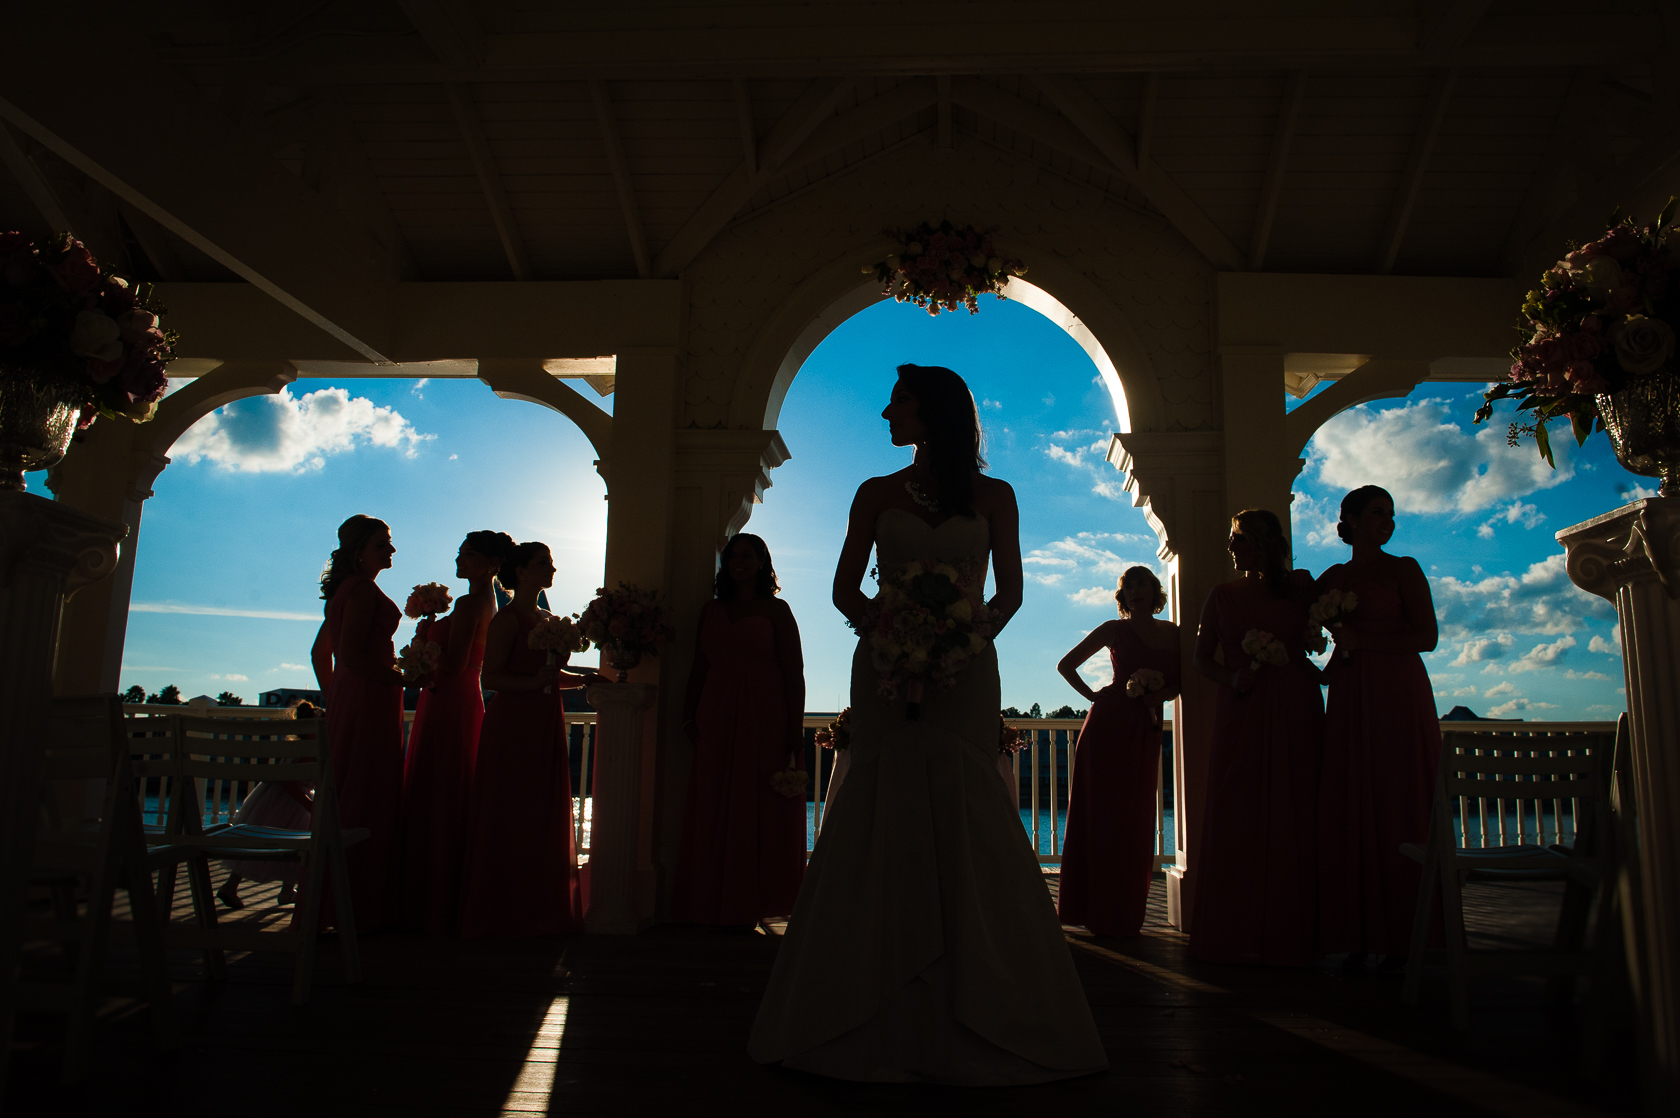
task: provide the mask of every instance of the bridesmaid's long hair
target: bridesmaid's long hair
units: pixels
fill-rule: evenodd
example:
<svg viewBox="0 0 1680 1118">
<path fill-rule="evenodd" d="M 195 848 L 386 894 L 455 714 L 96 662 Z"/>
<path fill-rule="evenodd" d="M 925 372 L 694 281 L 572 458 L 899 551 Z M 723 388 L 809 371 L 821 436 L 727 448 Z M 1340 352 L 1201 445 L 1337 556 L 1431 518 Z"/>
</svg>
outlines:
<svg viewBox="0 0 1680 1118">
<path fill-rule="evenodd" d="M 321 598 L 330 601 L 339 586 L 357 573 L 357 564 L 363 549 L 371 537 L 380 529 L 389 530 L 385 522 L 364 514 L 356 514 L 344 521 L 338 530 L 339 547 L 334 550 L 321 576 Z"/>
<path fill-rule="evenodd" d="M 517 589 L 517 570 L 528 564 L 539 555 L 547 554 L 552 555 L 550 548 L 544 543 L 532 541 L 514 545 L 503 558 L 498 578 L 502 586 L 510 591 Z"/>
<path fill-rule="evenodd" d="M 1353 524 L 1372 501 L 1380 497 L 1388 500 L 1392 507 L 1393 501 L 1392 495 L 1385 488 L 1375 485 L 1366 485 L 1355 489 L 1346 494 L 1341 502 L 1338 522 L 1336 526 L 1337 535 L 1345 543 L 1352 545 L 1354 535 Z"/>
<path fill-rule="evenodd" d="M 982 454 L 982 427 L 974 399 L 964 379 L 950 368 L 905 364 L 897 367 L 897 373 L 917 402 L 917 413 L 926 430 L 929 466 L 939 486 L 938 501 L 940 512 L 973 518 L 974 475 L 988 465 Z"/>
<path fill-rule="evenodd" d="M 741 532 L 732 537 L 722 550 L 714 585 L 714 592 L 717 600 L 725 602 L 735 600 L 736 585 L 728 570 L 729 558 L 733 549 L 743 541 L 755 551 L 761 563 L 755 582 L 755 592 L 759 597 L 768 599 L 779 593 L 780 588 L 767 544 L 758 535 Z"/>
<path fill-rule="evenodd" d="M 1288 549 L 1279 518 L 1267 509 L 1249 509 L 1238 513 L 1232 520 L 1232 524 L 1259 549 L 1262 557 L 1266 588 L 1273 598 L 1286 598 L 1290 591 Z"/>
</svg>

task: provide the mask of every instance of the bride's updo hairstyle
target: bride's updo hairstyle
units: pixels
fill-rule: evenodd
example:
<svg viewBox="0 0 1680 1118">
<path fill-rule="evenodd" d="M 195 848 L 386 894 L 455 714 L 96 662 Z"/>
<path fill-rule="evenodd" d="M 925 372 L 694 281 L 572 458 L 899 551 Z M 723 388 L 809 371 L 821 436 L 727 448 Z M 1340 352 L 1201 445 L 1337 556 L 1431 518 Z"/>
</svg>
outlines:
<svg viewBox="0 0 1680 1118">
<path fill-rule="evenodd" d="M 777 595 L 781 589 L 773 567 L 771 556 L 765 541 L 755 534 L 741 532 L 733 536 L 720 553 L 719 566 L 714 585 L 714 593 L 717 600 L 726 602 L 734 600 L 737 588 L 728 568 L 733 549 L 739 546 L 750 546 L 757 555 L 761 564 L 755 580 L 755 592 L 759 597 L 767 599 Z"/>
<path fill-rule="evenodd" d="M 356 514 L 342 523 L 337 534 L 339 545 L 333 552 L 321 576 L 321 598 L 330 601 L 339 586 L 357 573 L 357 564 L 365 544 L 381 529 L 389 530 L 384 521 L 362 514 Z"/>
<path fill-rule="evenodd" d="M 464 539 L 465 546 L 480 554 L 496 561 L 498 565 L 504 562 L 516 547 L 515 541 L 505 533 L 487 530 L 469 532 Z"/>
<path fill-rule="evenodd" d="M 1125 590 L 1131 585 L 1142 583 L 1152 586 L 1154 593 L 1152 613 L 1158 613 L 1168 605 L 1168 596 L 1154 571 L 1144 565 L 1134 565 L 1126 570 L 1120 578 L 1115 596 L 1118 603 L 1121 616 L 1129 619 L 1132 615 L 1125 602 Z"/>
<path fill-rule="evenodd" d="M 1279 518 L 1267 509 L 1249 509 L 1238 513 L 1232 520 L 1232 525 L 1258 549 L 1262 557 L 1266 588 L 1273 598 L 1286 598 L 1290 588 L 1288 549 Z"/>
<path fill-rule="evenodd" d="M 917 413 L 926 430 L 929 466 L 939 486 L 938 502 L 941 513 L 973 517 L 974 476 L 988 465 L 981 453 L 982 433 L 980 419 L 973 397 L 964 380 L 952 370 L 944 367 L 905 364 L 897 367 L 898 376 L 917 401 Z"/>
<path fill-rule="evenodd" d="M 1340 506 L 1339 520 L 1336 526 L 1337 535 L 1345 543 L 1352 545 L 1354 533 L 1354 523 L 1372 501 L 1378 498 L 1386 498 L 1392 508 L 1393 502 L 1392 495 L 1385 488 L 1375 485 L 1367 485 L 1354 489 L 1345 495 Z"/>
<path fill-rule="evenodd" d="M 517 571 L 540 555 L 552 555 L 549 547 L 544 543 L 532 541 L 513 545 L 502 562 L 498 578 L 503 587 L 509 590 L 516 590 L 518 581 Z"/>
</svg>

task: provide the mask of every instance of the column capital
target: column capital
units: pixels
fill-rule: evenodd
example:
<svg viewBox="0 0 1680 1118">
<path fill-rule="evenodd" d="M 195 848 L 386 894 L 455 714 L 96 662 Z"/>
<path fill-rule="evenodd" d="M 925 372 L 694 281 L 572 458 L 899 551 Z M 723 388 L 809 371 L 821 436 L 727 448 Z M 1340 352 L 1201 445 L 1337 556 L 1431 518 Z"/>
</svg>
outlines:
<svg viewBox="0 0 1680 1118">
<path fill-rule="evenodd" d="M 116 567 L 118 544 L 129 534 L 127 526 L 103 520 L 31 493 L 0 492 L 0 560 L 0 586 L 10 586 L 16 581 L 20 568 L 31 567 L 62 577 L 66 594 L 109 575 Z"/>
<path fill-rule="evenodd" d="M 753 504 L 761 503 L 765 489 L 771 487 L 770 472 L 792 457 L 778 430 L 693 429 L 677 430 L 675 466 L 679 485 L 697 485 L 708 493 L 715 488 L 717 513 L 713 544 L 719 548 L 748 522 Z"/>
<path fill-rule="evenodd" d="M 1614 602 L 1621 587 L 1639 581 L 1659 582 L 1671 599 L 1680 597 L 1680 497 L 1644 498 L 1556 533 L 1556 539 L 1567 549 L 1566 571 L 1572 582 L 1581 589 Z"/>
</svg>

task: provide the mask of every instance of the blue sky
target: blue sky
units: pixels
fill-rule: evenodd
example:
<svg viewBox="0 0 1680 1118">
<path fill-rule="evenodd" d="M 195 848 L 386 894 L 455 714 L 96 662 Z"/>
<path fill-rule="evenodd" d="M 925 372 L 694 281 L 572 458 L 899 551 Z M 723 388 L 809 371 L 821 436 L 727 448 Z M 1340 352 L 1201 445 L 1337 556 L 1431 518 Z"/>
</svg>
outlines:
<svg viewBox="0 0 1680 1118">
<path fill-rule="evenodd" d="M 271 686 L 309 686 L 308 651 L 322 612 L 315 585 L 339 521 L 357 511 L 389 520 L 399 553 L 380 583 L 399 602 L 414 582 L 451 581 L 453 553 L 466 531 L 487 527 L 552 544 L 560 571 L 551 599 L 556 608 L 581 609 L 600 581 L 606 508 L 590 445 L 567 419 L 535 405 L 500 400 L 478 381 L 301 380 L 281 397 L 248 399 L 210 416 L 177 444 L 145 510 L 121 684 L 178 685 L 186 695 L 231 690 L 251 700 Z M 1112 585 L 1123 566 L 1155 562 L 1156 538 L 1104 459 L 1115 411 L 1087 356 L 1064 332 L 1025 306 L 985 298 L 978 316 L 926 313 L 898 303 L 880 303 L 843 324 L 813 353 L 787 395 L 778 425 L 792 453 L 747 528 L 766 537 L 806 644 L 810 709 L 843 705 L 853 639 L 828 599 L 851 496 L 861 478 L 901 468 L 910 452 L 891 447 L 880 413 L 900 362 L 950 365 L 966 377 L 981 404 L 993 472 L 1014 484 L 1021 501 L 1027 604 L 1000 640 L 1005 704 L 1051 708 L 1080 700 L 1055 673 L 1055 663 L 1083 634 L 1113 614 Z M 1371 481 L 1392 489 L 1401 513 L 1392 550 L 1416 556 L 1430 576 L 1443 629 L 1441 650 L 1426 658 L 1442 712 L 1460 702 L 1486 715 L 1551 719 L 1612 717 L 1624 704 L 1613 610 L 1568 585 L 1554 531 L 1613 507 L 1638 492 L 1601 435 L 1548 470 L 1529 447 L 1507 449 L 1502 419 L 1483 429 L 1470 424 L 1481 385 L 1425 383 L 1408 399 L 1363 406 L 1336 417 L 1312 440 L 1293 511 L 1297 563 L 1317 573 L 1348 554 L 1331 529 L 1342 492 Z M 1087 677 L 1103 683 L 1105 666 L 1093 661 Z"/>
</svg>

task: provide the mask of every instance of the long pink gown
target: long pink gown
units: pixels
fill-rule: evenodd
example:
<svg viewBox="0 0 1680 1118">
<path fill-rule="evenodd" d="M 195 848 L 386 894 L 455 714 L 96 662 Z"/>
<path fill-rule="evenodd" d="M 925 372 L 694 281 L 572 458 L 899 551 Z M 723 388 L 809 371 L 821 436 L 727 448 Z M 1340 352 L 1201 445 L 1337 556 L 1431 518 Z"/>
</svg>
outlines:
<svg viewBox="0 0 1680 1118">
<path fill-rule="evenodd" d="M 1261 666 L 1256 683 L 1245 696 L 1223 686 L 1218 693 L 1192 920 L 1191 952 L 1207 962 L 1305 966 L 1316 956 L 1316 817 L 1323 734 L 1323 708 L 1319 685 L 1302 645 L 1308 622 L 1307 605 L 1288 599 L 1243 600 L 1234 586 L 1224 585 L 1211 592 L 1225 666 L 1232 671 L 1253 659 L 1240 648 L 1246 633 L 1254 628 L 1270 632 L 1285 644 L 1290 658 L 1285 666 Z"/>
<path fill-rule="evenodd" d="M 791 914 L 804 875 L 806 814 L 804 798 L 785 797 L 771 788 L 771 774 L 788 767 L 787 704 L 771 619 L 752 615 L 732 623 L 723 603 L 708 603 L 701 618 L 702 644 L 709 666 L 697 717 L 698 734 L 690 777 L 684 830 L 671 907 L 672 920 L 713 925 L 752 925 L 762 918 Z"/>
<path fill-rule="evenodd" d="M 1136 671 L 1147 668 L 1162 672 L 1167 688 L 1176 689 L 1180 682 L 1180 649 L 1147 647 L 1129 623 L 1118 624 L 1116 642 L 1109 647 L 1114 683 L 1098 695 L 1080 731 L 1075 754 L 1058 895 L 1058 914 L 1063 924 L 1083 925 L 1099 935 L 1134 936 L 1143 922 L 1155 861 L 1156 795 L 1161 755 L 1160 702 L 1146 697 L 1128 698 L 1124 683 Z"/>
<path fill-rule="evenodd" d="M 347 849 L 347 859 L 357 933 L 372 933 L 394 922 L 398 914 L 398 871 L 400 802 L 402 786 L 402 688 L 397 684 L 374 681 L 344 664 L 347 638 L 342 630 L 345 607 L 354 595 L 372 595 L 375 600 L 372 622 L 363 640 L 362 654 L 379 663 L 395 664 L 393 636 L 402 613 L 371 579 L 357 575 L 340 584 L 326 608 L 326 624 L 335 664 L 326 700 L 328 730 L 341 824 L 344 828 L 369 827 L 371 837 Z M 336 924 L 336 908 L 329 888 L 322 909 L 322 925 Z"/>
<path fill-rule="evenodd" d="M 1327 673 L 1329 692 L 1318 815 L 1321 943 L 1326 952 L 1348 951 L 1402 955 L 1409 950 L 1421 868 L 1398 850 L 1401 842 L 1426 843 L 1441 744 L 1440 729 L 1432 686 L 1421 658 L 1417 653 L 1386 653 L 1363 649 L 1333 658 Z M 1408 627 L 1399 592 L 1388 586 L 1370 583 L 1349 584 L 1342 564 L 1325 572 L 1320 587 L 1355 591 L 1359 602 L 1344 624 L 1362 634 L 1390 634 Z"/>
<path fill-rule="evenodd" d="M 567 737 L 562 707 L 562 689 L 545 694 L 542 690 L 496 692 L 485 710 L 467 817 L 459 927 L 461 937 L 525 937 L 582 931 L 586 897 L 576 857 Z M 529 648 L 527 638 L 536 621 L 516 611 L 519 628 L 507 670 L 515 674 L 534 674 L 546 662 L 546 652 Z"/>
<path fill-rule="evenodd" d="M 421 690 L 405 759 L 402 829 L 402 925 L 434 935 L 452 935 L 457 931 L 468 805 L 484 710 L 480 676 L 485 647 L 482 638 L 474 641 L 461 671 L 446 675 L 440 673 L 432 686 Z M 427 632 L 427 639 L 447 648 L 455 614 L 436 620 Z"/>
</svg>

